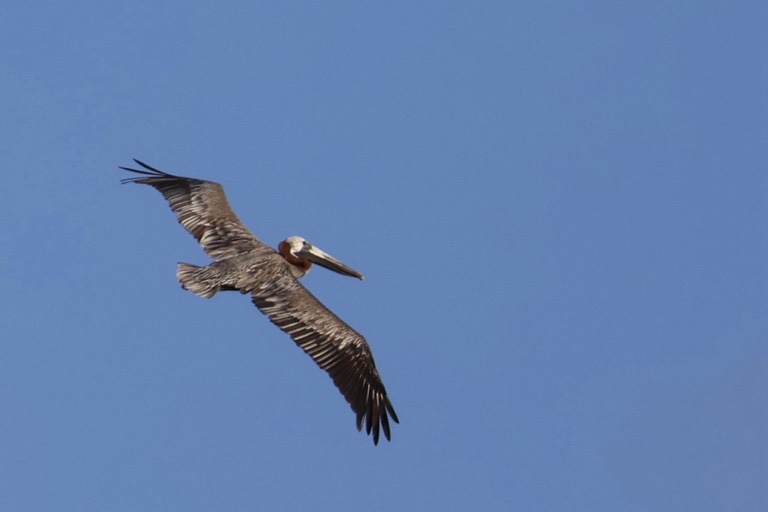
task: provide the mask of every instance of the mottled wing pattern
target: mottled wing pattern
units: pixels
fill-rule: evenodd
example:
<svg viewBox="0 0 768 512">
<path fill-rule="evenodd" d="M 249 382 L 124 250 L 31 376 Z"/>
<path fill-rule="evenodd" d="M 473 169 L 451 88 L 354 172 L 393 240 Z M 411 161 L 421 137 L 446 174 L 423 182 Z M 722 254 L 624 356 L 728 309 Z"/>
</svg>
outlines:
<svg viewBox="0 0 768 512">
<path fill-rule="evenodd" d="M 366 432 L 373 435 L 374 444 L 378 444 L 380 428 L 389 441 L 390 437 L 389 417 L 399 422 L 375 365 L 371 351 L 365 339 L 330 311 L 318 300 L 295 278 L 286 269 L 284 273 L 269 282 L 251 290 L 252 301 L 272 322 L 285 332 L 324 370 L 328 373 L 357 416 L 357 427 L 359 431 L 365 422 Z"/>
<path fill-rule="evenodd" d="M 138 160 L 133 160 L 144 169 L 120 168 L 143 176 L 123 179 L 121 183 L 136 183 L 150 185 L 162 193 L 177 216 L 179 223 L 198 241 L 205 251 L 213 260 L 217 261 L 259 248 L 267 247 L 252 234 L 238 218 L 232 209 L 220 184 L 209 181 L 172 175 L 158 170 Z"/>
</svg>

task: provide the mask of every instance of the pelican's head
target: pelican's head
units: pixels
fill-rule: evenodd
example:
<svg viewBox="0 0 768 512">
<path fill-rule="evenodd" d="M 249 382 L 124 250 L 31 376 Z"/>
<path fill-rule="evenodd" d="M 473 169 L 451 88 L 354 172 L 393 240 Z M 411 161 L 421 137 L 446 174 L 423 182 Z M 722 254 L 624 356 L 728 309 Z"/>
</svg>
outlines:
<svg viewBox="0 0 768 512">
<path fill-rule="evenodd" d="M 278 251 L 288 262 L 295 277 L 301 277 L 308 273 L 313 263 L 317 264 L 341 274 L 357 278 L 361 280 L 365 278 L 363 275 L 321 250 L 315 247 L 304 239 L 297 236 L 293 236 L 279 243 Z"/>
</svg>

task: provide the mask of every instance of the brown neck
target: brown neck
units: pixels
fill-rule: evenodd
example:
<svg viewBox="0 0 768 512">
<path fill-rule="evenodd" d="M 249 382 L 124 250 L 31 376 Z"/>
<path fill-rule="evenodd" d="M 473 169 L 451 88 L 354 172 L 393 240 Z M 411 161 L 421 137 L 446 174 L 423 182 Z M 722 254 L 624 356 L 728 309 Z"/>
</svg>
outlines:
<svg viewBox="0 0 768 512">
<path fill-rule="evenodd" d="M 281 242 L 278 247 L 278 252 L 293 268 L 294 274 L 298 277 L 305 275 L 310 269 L 312 265 L 310 261 L 299 258 L 294 255 L 290 252 L 290 246 L 285 242 Z"/>
</svg>

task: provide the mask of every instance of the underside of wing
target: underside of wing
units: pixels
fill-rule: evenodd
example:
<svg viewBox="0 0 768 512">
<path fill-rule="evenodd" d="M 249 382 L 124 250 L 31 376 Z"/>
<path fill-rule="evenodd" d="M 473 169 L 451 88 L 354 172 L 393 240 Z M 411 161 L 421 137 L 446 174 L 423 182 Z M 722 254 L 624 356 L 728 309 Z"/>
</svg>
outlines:
<svg viewBox="0 0 768 512">
<path fill-rule="evenodd" d="M 138 160 L 133 160 L 144 169 L 120 168 L 140 175 L 140 176 L 123 179 L 121 183 L 136 183 L 150 185 L 162 193 L 177 216 L 179 223 L 198 241 L 209 256 L 214 260 L 222 260 L 244 252 L 267 247 L 250 232 L 234 213 L 220 184 L 209 181 L 172 175 L 158 170 Z"/>
<path fill-rule="evenodd" d="M 357 416 L 358 431 L 365 423 L 366 433 L 372 434 L 374 443 L 378 444 L 380 429 L 390 439 L 389 419 L 399 422 L 376 367 L 369 347 L 365 339 L 330 311 L 287 271 L 262 287 L 251 291 L 253 303 L 276 325 L 285 332 L 324 370 L 328 373 Z"/>
</svg>

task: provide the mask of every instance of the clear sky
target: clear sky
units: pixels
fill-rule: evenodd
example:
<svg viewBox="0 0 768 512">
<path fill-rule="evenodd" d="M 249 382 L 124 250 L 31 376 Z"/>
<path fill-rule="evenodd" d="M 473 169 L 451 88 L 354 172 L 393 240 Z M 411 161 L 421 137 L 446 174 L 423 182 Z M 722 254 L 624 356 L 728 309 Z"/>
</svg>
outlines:
<svg viewBox="0 0 768 512">
<path fill-rule="evenodd" d="M 0 325 L 0 511 L 314 510 L 768 511 L 768 8 L 764 2 L 512 2 L 35 2 L 6 0 L 0 20 L 0 153 L 2 157 L 0 277 L 4 305 Z M 303 236 L 365 274 L 364 283 L 316 268 L 303 282 L 329 307 L 367 337 L 401 422 L 379 447 L 355 430 L 353 413 L 325 374 L 241 295 L 226 292 L 206 301 L 181 289 L 175 279 L 176 261 L 204 264 L 209 260 L 153 189 L 118 184 L 133 156 L 170 172 L 219 181 L 245 224 L 271 246 L 291 235 Z"/>
</svg>

